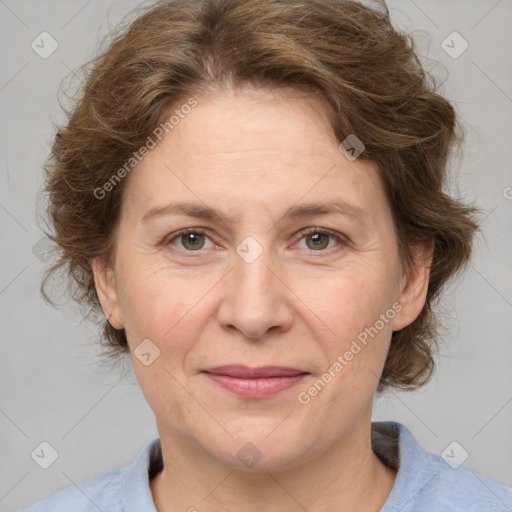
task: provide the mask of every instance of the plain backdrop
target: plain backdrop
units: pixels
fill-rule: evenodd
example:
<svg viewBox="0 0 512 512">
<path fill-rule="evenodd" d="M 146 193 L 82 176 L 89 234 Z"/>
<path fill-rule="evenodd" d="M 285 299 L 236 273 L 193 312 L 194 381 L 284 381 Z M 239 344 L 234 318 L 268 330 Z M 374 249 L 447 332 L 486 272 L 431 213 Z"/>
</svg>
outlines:
<svg viewBox="0 0 512 512">
<path fill-rule="evenodd" d="M 38 289 L 46 258 L 36 203 L 42 184 L 42 166 L 51 145 L 55 124 L 64 120 L 57 96 L 61 84 L 77 67 L 94 56 L 99 38 L 139 3 L 135 1 L 74 0 L 60 1 L 0 0 L 0 88 L 1 128 L 0 221 L 1 236 L 0 275 L 1 352 L 0 363 L 0 511 L 16 511 L 65 487 L 130 464 L 140 449 L 157 436 L 153 415 L 143 397 L 132 373 L 98 364 L 95 326 L 83 318 L 79 308 L 62 298 L 63 307 L 55 310 L 43 303 Z M 512 486 L 512 272 L 511 268 L 512 230 L 512 62 L 511 0 L 484 0 L 462 1 L 392 0 L 389 5 L 395 25 L 405 31 L 413 31 L 425 66 L 444 83 L 441 92 L 455 105 L 467 132 L 464 156 L 453 163 L 452 193 L 474 202 L 486 212 L 482 235 L 477 241 L 474 258 L 463 279 L 448 288 L 442 307 L 445 327 L 435 375 L 428 385 L 413 393 L 389 392 L 375 400 L 374 419 L 404 422 L 425 449 L 440 455 L 454 440 L 469 454 L 463 465 Z M 42 469 L 30 455 L 46 441 L 58 452 L 58 459 L 47 469 Z M 46 31 L 59 46 L 48 58 L 43 58 L 30 45 L 44 36 L 48 52 L 53 44 Z M 444 51 L 448 40 L 452 55 Z M 467 43 L 469 47 L 454 59 Z"/>
</svg>

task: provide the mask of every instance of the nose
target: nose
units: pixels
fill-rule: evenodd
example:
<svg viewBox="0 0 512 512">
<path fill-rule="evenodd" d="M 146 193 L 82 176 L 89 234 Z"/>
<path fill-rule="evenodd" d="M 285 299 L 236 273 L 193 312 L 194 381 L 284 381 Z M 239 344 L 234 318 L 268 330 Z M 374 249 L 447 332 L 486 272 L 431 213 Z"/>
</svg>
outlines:
<svg viewBox="0 0 512 512">
<path fill-rule="evenodd" d="M 270 331 L 276 332 L 285 331 L 291 327 L 293 321 L 292 302 L 293 294 L 286 284 L 282 270 L 278 262 L 272 261 L 271 249 L 264 249 L 262 253 L 255 261 L 249 262 L 235 252 L 233 267 L 226 277 L 222 299 L 218 312 L 218 322 L 225 330 L 238 331 L 245 337 L 251 339 L 261 339 Z"/>
</svg>

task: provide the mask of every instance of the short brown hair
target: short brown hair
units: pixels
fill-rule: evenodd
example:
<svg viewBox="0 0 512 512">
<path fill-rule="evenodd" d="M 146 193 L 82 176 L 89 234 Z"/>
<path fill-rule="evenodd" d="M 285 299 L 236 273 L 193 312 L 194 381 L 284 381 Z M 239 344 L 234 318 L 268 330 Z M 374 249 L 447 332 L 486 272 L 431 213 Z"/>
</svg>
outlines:
<svg viewBox="0 0 512 512">
<path fill-rule="evenodd" d="M 111 178 L 115 170 L 121 168 L 144 143 L 173 107 L 193 95 L 199 96 L 213 90 L 249 84 L 269 88 L 291 88 L 317 96 L 327 105 L 332 129 L 340 142 L 353 133 L 366 145 L 361 158 L 376 162 L 392 210 L 401 260 L 406 266 L 414 263 L 411 248 L 420 242 L 433 241 L 434 251 L 426 303 L 418 318 L 409 326 L 392 334 L 391 345 L 378 388 L 379 392 L 391 386 L 410 390 L 427 382 L 434 367 L 433 348 L 437 343 L 437 325 L 433 306 L 447 280 L 467 264 L 476 227 L 474 208 L 457 202 L 446 193 L 446 172 L 451 148 L 461 141 L 460 128 L 453 106 L 438 93 L 433 78 L 422 69 L 411 36 L 398 32 L 391 24 L 388 10 L 383 0 L 371 8 L 353 1 L 329 0 L 174 0 L 154 5 L 117 33 L 104 51 L 83 67 L 87 77 L 65 125 L 59 128 L 46 167 L 48 212 L 53 231 L 49 235 L 60 248 L 60 255 L 43 280 L 42 293 L 50 301 L 45 289 L 49 279 L 58 269 L 66 268 L 72 297 L 80 303 L 99 308 L 90 260 L 102 255 L 111 265 L 115 234 L 126 179 L 121 181 L 99 200 L 94 192 Z M 126 332 L 114 328 L 106 321 L 103 340 L 107 354 L 117 356 L 128 351 Z"/>
</svg>

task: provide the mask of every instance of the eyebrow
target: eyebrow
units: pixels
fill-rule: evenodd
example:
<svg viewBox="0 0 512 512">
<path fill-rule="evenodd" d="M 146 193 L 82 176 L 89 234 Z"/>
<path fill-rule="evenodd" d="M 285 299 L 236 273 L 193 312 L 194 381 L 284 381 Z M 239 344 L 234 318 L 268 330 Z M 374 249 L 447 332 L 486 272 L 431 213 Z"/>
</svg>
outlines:
<svg viewBox="0 0 512 512">
<path fill-rule="evenodd" d="M 280 219 L 298 219 L 320 215 L 337 214 L 352 217 L 358 220 L 365 221 L 369 221 L 371 217 L 368 211 L 352 204 L 342 199 L 337 199 L 324 203 L 311 203 L 295 205 L 289 208 Z M 166 216 L 177 215 L 184 215 L 200 219 L 215 220 L 227 224 L 232 223 L 233 218 L 226 214 L 220 211 L 204 205 L 188 202 L 174 202 L 162 207 L 156 207 L 152 208 L 145 213 L 142 218 L 142 222 L 145 223 L 153 219 Z"/>
</svg>

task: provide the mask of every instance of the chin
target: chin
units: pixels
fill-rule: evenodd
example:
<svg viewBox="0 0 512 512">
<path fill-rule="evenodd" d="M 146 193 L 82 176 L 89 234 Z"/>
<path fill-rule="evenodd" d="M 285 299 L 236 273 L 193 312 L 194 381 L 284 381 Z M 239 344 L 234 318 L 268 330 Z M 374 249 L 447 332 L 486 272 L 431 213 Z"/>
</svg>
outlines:
<svg viewBox="0 0 512 512">
<path fill-rule="evenodd" d="M 253 472 L 264 471 L 275 471 L 288 469 L 298 464 L 306 459 L 300 455 L 307 451 L 306 444 L 312 432 L 302 432 L 294 428 L 293 421 L 289 418 L 285 419 L 287 414 L 283 414 L 283 418 L 278 419 L 265 417 L 261 418 L 248 417 L 240 418 L 225 427 L 234 436 L 232 437 L 227 434 L 222 437 L 222 447 L 219 443 L 218 436 L 214 441 L 214 445 L 204 446 L 214 457 L 237 470 Z"/>
</svg>

